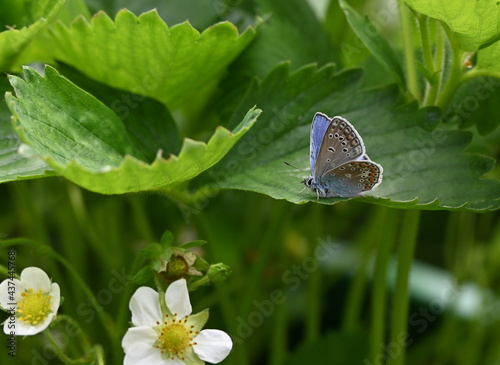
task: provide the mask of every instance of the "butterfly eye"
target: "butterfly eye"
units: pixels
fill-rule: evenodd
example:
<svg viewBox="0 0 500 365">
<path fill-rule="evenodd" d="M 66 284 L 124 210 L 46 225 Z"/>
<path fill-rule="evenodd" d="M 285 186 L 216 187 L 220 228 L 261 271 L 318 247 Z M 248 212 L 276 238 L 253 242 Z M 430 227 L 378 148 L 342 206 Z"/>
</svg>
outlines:
<svg viewBox="0 0 500 365">
<path fill-rule="evenodd" d="M 337 138 L 339 138 L 339 134 L 337 133 L 334 134 L 335 138 L 339 139 Z"/>
<path fill-rule="evenodd" d="M 334 137 L 332 133 L 331 132 L 328 136 L 330 140 L 331 139 Z"/>
<path fill-rule="evenodd" d="M 347 154 L 348 150 L 347 148 L 343 148 L 342 150 L 345 154 L 346 152 Z"/>
</svg>

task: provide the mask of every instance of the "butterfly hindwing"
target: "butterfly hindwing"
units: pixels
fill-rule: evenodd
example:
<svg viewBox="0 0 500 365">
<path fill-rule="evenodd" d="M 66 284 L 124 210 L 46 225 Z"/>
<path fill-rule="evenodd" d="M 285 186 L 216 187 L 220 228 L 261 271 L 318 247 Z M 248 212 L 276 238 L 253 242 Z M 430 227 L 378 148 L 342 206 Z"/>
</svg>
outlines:
<svg viewBox="0 0 500 365">
<path fill-rule="evenodd" d="M 320 179 L 320 184 L 327 189 L 327 197 L 339 196 L 342 197 L 352 197 L 357 196 L 364 192 L 371 190 L 381 183 L 383 171 L 382 166 L 369 160 L 359 160 L 345 163 L 326 172 Z"/>
<path fill-rule="evenodd" d="M 326 172 L 336 168 L 347 162 L 365 158 L 365 148 L 362 139 L 353 126 L 345 119 L 338 116 L 334 116 L 325 131 L 316 157 L 315 166 L 311 171 L 316 179 L 321 178 Z M 311 141 L 314 139 L 311 135 Z"/>
</svg>

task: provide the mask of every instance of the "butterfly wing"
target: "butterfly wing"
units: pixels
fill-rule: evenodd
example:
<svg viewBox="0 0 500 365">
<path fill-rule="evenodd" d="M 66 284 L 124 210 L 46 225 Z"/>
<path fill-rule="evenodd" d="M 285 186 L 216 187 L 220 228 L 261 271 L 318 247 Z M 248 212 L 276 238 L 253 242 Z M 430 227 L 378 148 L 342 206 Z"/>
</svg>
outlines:
<svg viewBox="0 0 500 365">
<path fill-rule="evenodd" d="M 331 121 L 325 114 L 317 112 L 314 117 L 311 128 L 310 139 L 310 161 L 311 175 L 315 171 L 315 167 L 319 150 L 324 137 L 326 131 Z"/>
<path fill-rule="evenodd" d="M 365 148 L 361 137 L 350 123 L 346 119 L 336 116 L 331 119 L 327 129 L 324 132 L 322 141 L 317 154 L 315 164 L 315 168 L 313 171 L 314 177 L 317 179 L 321 178 L 326 172 L 336 168 L 347 162 L 359 159 L 368 160 L 368 158 L 365 154 Z"/>
<path fill-rule="evenodd" d="M 325 190 L 325 197 L 332 197 L 336 196 L 345 197 L 354 197 L 371 190 L 380 184 L 382 180 L 383 171 L 382 166 L 374 162 L 367 160 L 359 160 L 345 163 L 326 172 L 320 179 L 320 184 Z"/>
</svg>

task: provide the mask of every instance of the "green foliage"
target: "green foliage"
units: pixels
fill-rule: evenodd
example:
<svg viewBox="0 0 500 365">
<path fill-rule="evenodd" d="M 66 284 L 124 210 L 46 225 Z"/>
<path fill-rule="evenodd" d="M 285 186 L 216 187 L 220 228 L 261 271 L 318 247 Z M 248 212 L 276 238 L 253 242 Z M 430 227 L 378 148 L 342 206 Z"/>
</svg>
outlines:
<svg viewBox="0 0 500 365">
<path fill-rule="evenodd" d="M 10 81 L 16 93 L 16 98 L 8 92 L 6 99 L 13 114 L 16 129 L 24 141 L 32 146 L 56 171 L 90 190 L 106 194 L 119 193 L 164 188 L 192 178 L 219 161 L 255 121 L 260 112 L 252 109 L 233 133 L 224 128 L 218 128 L 207 144 L 187 139 L 184 142 L 178 156 L 172 155 L 164 158 L 161 153 L 161 149 L 155 148 L 159 152 L 153 161 L 147 161 L 138 146 L 134 145 L 122 121 L 108 108 L 88 93 L 77 87 L 51 67 L 46 67 L 44 78 L 32 69 L 26 67 L 24 74 L 25 80 L 12 76 Z"/>
<path fill-rule="evenodd" d="M 404 88 L 405 82 L 401 62 L 396 54 L 387 41 L 367 18 L 363 19 L 363 17 L 358 13 L 344 0 L 340 0 L 340 5 L 345 14 L 350 26 L 356 34 L 363 42 L 372 54 L 387 72 L 393 76 L 395 80 L 401 88 Z"/>
<path fill-rule="evenodd" d="M 126 10 L 121 10 L 114 21 L 106 14 L 101 12 L 89 22 L 81 18 L 77 20 L 69 27 L 60 23 L 56 25 L 51 34 L 55 47 L 54 56 L 58 59 L 74 67 L 90 77 L 108 85 L 159 100 L 171 109 L 175 109 L 198 94 L 207 84 L 216 80 L 231 61 L 247 46 L 254 36 L 254 31 L 250 28 L 240 36 L 235 26 L 227 22 L 217 24 L 207 29 L 201 34 L 187 22 L 169 28 L 161 19 L 156 11 L 147 12 L 138 17 Z"/>
<path fill-rule="evenodd" d="M 498 1 L 404 0 L 387 3 L 373 0 L 148 0 L 139 2 L 128 0 L 0 0 L 0 72 L 0 93 L 6 97 L 0 104 L 0 183 L 0 225 L 0 248 L 15 251 L 17 267 L 41 266 L 60 284 L 64 299 L 59 318 L 63 322 L 71 315 L 82 327 L 49 363 L 123 363 L 122 339 L 130 324 L 129 299 L 137 286 L 147 285 L 163 293 L 171 282 L 183 275 L 188 278 L 194 313 L 210 314 L 210 327 L 229 332 L 235 346 L 224 364 L 296 364 L 311 363 L 408 365 L 433 364 L 499 364 L 498 328 L 493 311 L 498 300 L 500 169 L 495 164 L 500 152 L 500 30 Z M 309 172 L 311 120 L 316 112 L 346 117 L 361 134 L 369 158 L 383 166 L 383 182 L 360 198 L 319 198 L 300 183 Z M 60 322 L 49 329 L 58 342 L 31 335 L 19 342 L 16 363 L 29 363 L 49 357 L 48 344 L 64 343 L 67 329 Z M 7 275 L 7 266 L 1 258 L 0 272 Z"/>
<path fill-rule="evenodd" d="M 416 12 L 438 20 L 442 21 L 456 34 L 458 43 L 463 50 L 470 51 L 475 51 L 487 44 L 497 41 L 500 37 L 498 30 L 498 15 L 499 3 L 494 1 L 444 0 L 440 1 L 426 0 L 403 0 Z"/>
<path fill-rule="evenodd" d="M 435 108 L 419 109 L 415 103 L 393 109 L 397 93 L 392 87 L 360 91 L 359 80 L 362 74 L 358 71 L 347 71 L 336 74 L 334 67 L 326 67 L 319 70 L 312 66 L 303 68 L 290 75 L 289 65 L 282 65 L 273 70 L 262 82 L 253 86 L 241 104 L 241 110 L 235 114 L 235 123 L 250 105 L 255 103 L 268 112 L 263 114 L 256 125 L 224 159 L 207 174 L 214 182 L 213 187 L 251 190 L 296 203 L 318 200 L 314 193 L 302 192 L 300 181 L 306 177 L 303 172 L 294 170 L 282 162 L 286 161 L 304 170 L 308 170 L 309 140 L 305 137 L 310 130 L 311 116 L 318 110 L 331 116 L 342 115 L 353 123 L 364 139 L 368 156 L 384 167 L 384 179 L 381 185 L 362 200 L 402 208 L 451 209 L 466 208 L 474 210 L 499 209 L 500 186 L 497 181 L 478 178 L 493 168 L 492 159 L 461 153 L 470 141 L 470 134 L 463 132 L 446 130 L 439 126 L 440 112 Z M 345 199 L 341 198 L 319 199 L 320 203 L 331 204 Z"/>
<path fill-rule="evenodd" d="M 25 80 L 11 76 L 15 96 L 8 93 L 6 99 L 13 114 L 15 129 L 26 144 L 24 156 L 14 158 L 29 164 L 23 172 L 12 172 L 4 164 L 3 181 L 40 176 L 51 170 L 90 190 L 106 194 L 169 189 L 181 182 L 187 182 L 225 158 L 223 162 L 210 170 L 192 186 L 196 192 L 191 198 L 184 185 L 175 187 L 169 194 L 187 202 L 210 189 L 230 188 L 250 190 L 297 203 L 316 200 L 314 194 L 299 193 L 302 172 L 291 171 L 281 162 L 286 161 L 308 170 L 309 122 L 316 111 L 348 117 L 364 138 L 369 156 L 384 167 L 383 185 L 360 200 L 391 206 L 408 208 L 485 210 L 498 208 L 499 182 L 482 178 L 493 166 L 492 160 L 462 153 L 471 137 L 439 125 L 439 111 L 432 109 L 417 110 L 416 103 L 403 106 L 407 88 L 400 58 L 377 29 L 345 1 L 339 1 L 349 24 L 374 57 L 399 85 L 401 96 L 387 86 L 366 91 L 360 87 L 361 74 L 356 71 L 337 72 L 333 65 L 318 69 L 306 65 L 311 62 L 326 64 L 338 58 L 329 43 L 328 35 L 309 7 L 302 0 L 296 0 L 293 7 L 265 0 L 259 0 L 257 10 L 264 17 L 256 32 L 250 28 L 240 34 L 230 22 L 221 22 L 199 33 L 187 22 L 168 27 L 154 10 L 137 16 L 127 10 L 119 11 L 114 21 L 103 11 L 88 21 L 82 16 L 71 22 L 58 22 L 42 35 L 53 46 L 47 59 L 56 59 L 72 67 L 57 65 L 70 80 L 60 76 L 55 69 L 47 67 L 45 78 L 25 68 Z M 468 95 L 460 85 L 472 77 L 456 73 L 458 65 L 453 63 L 446 85 L 441 82 L 444 73 L 427 59 L 417 67 L 430 87 L 426 96 L 442 94 L 437 104 L 444 104 L 449 99 L 456 103 Z M 416 11 L 447 22 L 460 46 L 472 36 L 473 23 L 459 27 L 461 17 L 445 19 L 440 7 L 415 1 L 407 3 Z M 177 124 L 170 111 L 182 110 L 186 114 L 182 129 L 206 139 L 214 122 L 228 120 L 235 133 L 219 127 L 206 145 L 186 138 L 181 146 Z M 479 66 L 493 72 L 494 67 L 486 53 L 493 44 L 479 52 Z M 249 112 L 256 104 L 265 114 L 247 136 L 238 142 L 255 122 L 258 111 Z M 493 41 L 488 21 L 482 30 L 483 43 Z M 459 2 L 455 13 L 462 14 L 469 5 Z M 290 74 L 289 66 L 276 66 L 288 60 L 295 72 Z M 319 201 L 328 204 L 343 200 L 332 198 Z M 494 130 L 495 123 L 490 123 L 482 131 Z M 12 138 L 7 128 L 3 139 Z M 215 90 L 218 81 L 225 91 Z M 476 8 L 477 15 L 486 9 Z M 251 80 L 258 75 L 263 81 Z M 40 155 L 50 167 L 43 165 Z"/>
<path fill-rule="evenodd" d="M 66 1 L 63 0 L 49 0 L 36 2 L 24 1 L 16 1 L 14 7 L 10 1 L 1 1 L 2 15 L 0 19 L 4 25 L 11 28 L 0 32 L 0 70 L 7 71 L 12 69 L 16 63 L 17 59 L 21 57 L 24 50 L 35 37 L 49 24 L 54 20 L 57 14 Z M 9 9 L 4 14 L 4 9 Z"/>
<path fill-rule="evenodd" d="M 19 149 L 22 143 L 18 136 L 12 128 L 10 121 L 10 112 L 5 102 L 0 105 L 0 166 L 1 176 L 0 181 L 3 182 L 30 179 L 37 177 L 42 177 L 48 175 L 52 175 L 52 169 L 41 159 L 34 156 L 30 158 L 24 156 L 19 153 Z M 0 89 L 5 92 L 11 88 L 6 78 L 0 81 Z"/>
</svg>

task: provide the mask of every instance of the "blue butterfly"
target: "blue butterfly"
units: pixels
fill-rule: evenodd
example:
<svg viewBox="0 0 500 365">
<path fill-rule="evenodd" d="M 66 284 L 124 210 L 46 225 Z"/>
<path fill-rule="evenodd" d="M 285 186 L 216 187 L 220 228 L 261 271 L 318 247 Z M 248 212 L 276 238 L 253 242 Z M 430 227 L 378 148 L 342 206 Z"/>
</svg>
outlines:
<svg viewBox="0 0 500 365">
<path fill-rule="evenodd" d="M 302 181 L 306 187 L 316 193 L 318 198 L 341 197 L 356 197 L 375 188 L 382 182 L 382 166 L 370 160 L 366 153 L 362 138 L 351 124 L 344 118 L 337 116 L 330 119 L 325 114 L 317 112 L 312 123 L 310 141 L 310 161 L 311 175 Z"/>
</svg>

